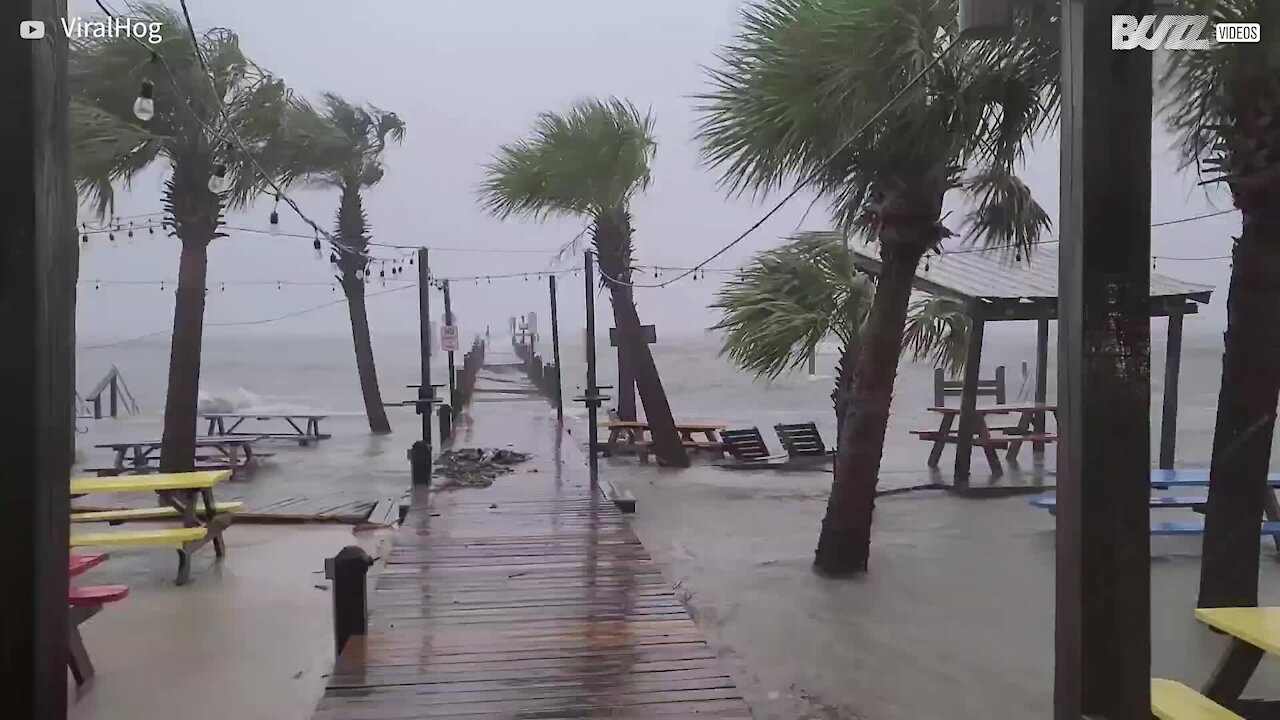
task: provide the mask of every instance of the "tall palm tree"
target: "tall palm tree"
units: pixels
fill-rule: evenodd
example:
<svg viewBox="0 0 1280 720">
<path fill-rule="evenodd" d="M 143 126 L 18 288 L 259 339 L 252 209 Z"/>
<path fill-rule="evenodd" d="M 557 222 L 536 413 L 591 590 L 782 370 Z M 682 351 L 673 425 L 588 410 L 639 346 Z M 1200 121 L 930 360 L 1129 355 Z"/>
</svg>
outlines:
<svg viewBox="0 0 1280 720">
<path fill-rule="evenodd" d="M 289 94 L 283 82 L 246 59 L 234 31 L 213 29 L 199 37 L 199 49 L 208 68 L 207 74 L 192 45 L 184 22 L 164 5 L 135 5 L 130 12 L 141 21 L 160 23 L 162 41 L 149 47 L 125 36 L 73 39 L 69 73 L 74 166 L 79 194 L 102 216 L 113 208 L 115 183 L 127 183 L 142 171 L 158 163 L 167 164 L 170 173 L 164 190 L 165 225 L 181 242 L 160 466 L 163 471 L 189 471 L 193 466 L 205 298 L 208 243 L 220 236 L 224 209 L 243 206 L 255 197 L 264 179 L 238 145 L 256 150 L 277 134 Z M 145 82 L 153 96 L 154 116 L 144 120 L 133 110 Z M 210 183 L 215 175 L 225 182 Z"/>
<path fill-rule="evenodd" d="M 848 411 L 849 390 L 860 339 L 876 289 L 872 277 L 857 273 L 843 234 L 832 232 L 801 233 L 782 246 L 759 254 L 723 286 L 713 306 L 722 310 L 721 318 L 712 329 L 724 332 L 722 353 L 730 357 L 739 367 L 762 378 L 771 379 L 815 360 L 818 345 L 832 336 L 841 344 L 832 396 L 838 435 Z M 955 374 L 962 370 L 971 324 L 961 302 L 940 296 L 916 300 L 909 309 L 902 350 L 916 360 L 929 360 Z"/>
<path fill-rule="evenodd" d="M 1161 110 L 1180 139 L 1185 162 L 1196 165 L 1208 182 L 1225 183 L 1242 215 L 1242 232 L 1235 240 L 1227 303 L 1227 322 L 1210 473 L 1199 594 L 1200 607 L 1257 605 L 1259 549 L 1256 527 L 1263 510 L 1280 390 L 1280 369 L 1272 357 L 1280 344 L 1280 205 L 1280 44 L 1273 39 L 1256 44 L 1228 44 L 1212 51 L 1172 53 L 1162 80 L 1171 97 Z M 1265 32 L 1280 29 L 1280 4 L 1270 0 L 1197 0 L 1188 4 L 1187 12 L 1209 14 L 1215 22 L 1257 22 Z"/>
<path fill-rule="evenodd" d="M 546 112 L 539 116 L 529 137 L 501 147 L 487 169 L 487 178 L 481 188 L 482 203 L 497 217 L 523 216 L 541 220 L 554 215 L 585 218 L 591 222 L 592 239 L 603 284 L 609 289 L 619 341 L 619 355 L 629 363 L 654 441 L 654 453 L 667 466 L 686 467 L 690 463 L 678 433 L 656 364 L 644 336 L 631 288 L 633 245 L 630 200 L 651 183 L 650 167 L 656 147 L 653 116 L 640 113 L 635 106 L 623 99 L 578 101 L 565 113 Z"/>
<path fill-rule="evenodd" d="M 921 258 L 954 233 L 943 221 L 943 199 L 955 189 L 973 196 L 977 204 L 966 218 L 969 237 L 980 243 L 1018 246 L 1026 253 L 1048 225 L 1048 218 L 1013 171 L 1026 141 L 1054 115 L 1055 54 L 1050 35 L 1011 42 L 958 40 L 956 0 L 759 0 L 745 8 L 739 36 L 721 54 L 722 67 L 711 72 L 712 89 L 703 96 L 701 136 L 707 161 L 720 169 L 730 191 L 764 193 L 795 182 L 806 182 L 827 200 L 840 230 L 879 243 L 883 269 L 862 331 L 845 419 L 839 440 L 833 487 L 815 555 L 815 570 L 828 575 L 850 575 L 867 569 L 875 490 L 914 275 Z"/>
<path fill-rule="evenodd" d="M 339 190 L 340 197 L 336 220 L 336 241 L 330 249 L 337 268 L 337 277 L 347 299 L 359 379 L 370 429 L 373 433 L 385 433 L 391 430 L 380 393 L 365 303 L 365 287 L 369 265 L 369 226 L 361 192 L 379 183 L 384 175 L 382 156 L 390 142 L 399 143 L 404 138 L 405 124 L 395 113 L 368 106 L 354 105 L 336 94 L 326 93 L 323 97 L 323 112 L 302 101 L 296 101 L 287 116 L 284 144 L 288 148 L 281 169 L 286 181 L 300 180 Z"/>
</svg>

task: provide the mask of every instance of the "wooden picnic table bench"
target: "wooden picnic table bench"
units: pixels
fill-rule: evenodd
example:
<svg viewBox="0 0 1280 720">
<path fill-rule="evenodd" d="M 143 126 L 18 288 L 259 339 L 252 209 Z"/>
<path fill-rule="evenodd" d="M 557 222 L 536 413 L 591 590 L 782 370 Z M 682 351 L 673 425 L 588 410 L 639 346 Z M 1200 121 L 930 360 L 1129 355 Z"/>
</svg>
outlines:
<svg viewBox="0 0 1280 720">
<path fill-rule="evenodd" d="M 607 456 L 632 452 L 638 455 L 642 462 L 647 462 L 652 443 L 649 424 L 645 421 L 636 421 L 614 420 L 600 424 L 609 430 L 609 436 L 602 448 L 603 455 Z M 683 445 L 688 449 L 709 451 L 723 457 L 724 445 L 719 436 L 719 432 L 725 429 L 726 425 L 721 423 L 677 422 L 676 428 L 680 435 Z M 706 437 L 704 442 L 694 438 L 698 433 Z"/>
<path fill-rule="evenodd" d="M 1053 414 L 1057 419 L 1057 406 L 1049 404 L 1025 404 L 1021 405 L 1002 405 L 978 407 L 974 410 L 975 434 L 971 441 L 972 445 L 983 450 L 992 473 L 999 476 L 1004 470 L 996 450 L 1007 449 L 1006 459 L 1012 463 L 1016 460 L 1024 443 L 1031 443 L 1037 452 L 1046 444 L 1056 442 L 1057 435 L 1032 431 L 1038 419 L 1042 419 L 1047 414 Z M 934 442 L 928 460 L 928 467 L 937 468 L 946 445 L 959 443 L 959 429 L 954 429 L 962 410 L 958 407 L 935 406 L 927 409 L 942 416 L 938 430 L 918 430 L 910 432 L 923 440 Z M 988 416 L 1007 415 L 1018 414 L 1018 422 L 1009 426 L 991 427 L 986 420 Z"/>
<path fill-rule="evenodd" d="M 246 435 L 261 439 L 286 440 L 297 441 L 300 446 L 307 446 L 332 436 L 319 431 L 319 422 L 329 417 L 323 414 L 294 413 L 201 413 L 200 417 L 208 421 L 207 436 L 229 436 Z M 238 428 L 247 421 L 267 422 L 282 420 L 287 424 L 291 431 L 281 432 L 259 432 L 249 433 L 237 432 Z"/>
<path fill-rule="evenodd" d="M 1196 608 L 1194 615 L 1197 620 L 1231 637 L 1230 643 L 1202 691 L 1204 696 L 1216 703 L 1230 707 L 1237 706 L 1243 693 L 1264 655 L 1280 655 L 1280 607 Z M 1265 701 L 1246 701 L 1270 705 L 1273 712 L 1277 703 Z"/>
<path fill-rule="evenodd" d="M 190 558 L 192 553 L 212 541 L 218 560 L 225 558 L 225 547 L 222 534 L 232 521 L 233 513 L 220 508 L 213 495 L 213 486 L 230 478 L 230 471 L 212 471 L 111 477 L 79 478 L 71 480 L 71 494 L 153 491 L 172 512 L 167 514 L 182 521 L 183 526 L 178 528 L 158 528 L 132 531 L 72 532 L 70 540 L 72 547 L 151 545 L 175 547 L 179 557 L 179 566 L 176 581 L 178 585 L 185 585 L 190 579 Z"/>
<path fill-rule="evenodd" d="M 243 435 L 239 436 L 219 436 L 197 437 L 195 441 L 196 450 L 213 449 L 221 456 L 223 462 L 210 462 L 208 457 L 197 457 L 201 470 L 229 470 L 234 472 L 247 466 L 255 457 L 253 443 L 262 438 L 258 436 Z M 149 472 L 153 460 L 158 461 L 157 455 L 162 445 L 162 440 L 143 440 L 102 443 L 95 445 L 96 448 L 111 449 L 115 454 L 113 468 L 117 474 L 128 472 Z M 99 469 L 99 474 L 108 474 Z"/>
<path fill-rule="evenodd" d="M 123 585 L 78 586 L 71 585 L 68 590 L 69 615 L 68 620 L 68 665 L 78 686 L 83 686 L 91 680 L 95 672 L 78 627 L 100 611 L 104 605 L 123 599 L 128 593 L 128 587 Z M 74 578 L 105 562 L 109 556 L 105 553 L 83 554 L 72 553 L 69 557 L 69 577 Z"/>
</svg>

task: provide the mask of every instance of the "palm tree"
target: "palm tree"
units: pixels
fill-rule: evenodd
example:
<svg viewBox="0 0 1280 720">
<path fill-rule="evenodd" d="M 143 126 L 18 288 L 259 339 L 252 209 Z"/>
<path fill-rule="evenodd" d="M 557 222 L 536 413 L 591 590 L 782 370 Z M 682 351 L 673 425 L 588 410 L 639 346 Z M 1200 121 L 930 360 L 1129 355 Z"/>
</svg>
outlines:
<svg viewBox="0 0 1280 720">
<path fill-rule="evenodd" d="M 395 113 L 352 104 L 336 94 L 326 93 L 323 97 L 323 113 L 302 101 L 295 102 L 287 117 L 284 145 L 288 147 L 282 169 L 286 181 L 300 180 L 339 190 L 340 198 L 336 220 L 336 239 L 331 248 L 331 259 L 337 267 L 337 277 L 346 297 L 352 331 L 358 374 L 370 430 L 375 433 L 388 433 L 391 429 L 380 393 L 365 304 L 365 287 L 369 265 L 368 245 L 370 237 L 361 191 L 379 183 L 384 175 L 382 156 L 389 142 L 401 142 L 405 132 L 405 124 Z"/>
<path fill-rule="evenodd" d="M 1272 358 L 1280 342 L 1280 219 L 1275 210 L 1280 204 L 1280 45 L 1273 40 L 1257 44 L 1228 44 L 1210 52 L 1171 53 L 1162 80 L 1171 97 L 1162 109 L 1172 129 L 1179 134 L 1184 161 L 1197 166 L 1208 182 L 1225 183 L 1242 215 L 1242 231 L 1235 240 L 1227 303 L 1228 314 L 1212 454 L 1199 592 L 1200 607 L 1256 606 L 1258 599 L 1259 546 L 1256 527 L 1263 510 L 1280 390 L 1280 369 Z M 1258 0 L 1199 0 L 1188 4 L 1187 12 L 1209 14 L 1215 22 L 1256 22 L 1265 28 L 1280 28 L 1280 3 Z"/>
<path fill-rule="evenodd" d="M 723 286 L 713 306 L 722 310 L 722 317 L 712 329 L 724 332 L 722 353 L 730 357 L 740 368 L 769 380 L 813 361 L 820 343 L 833 336 L 840 344 L 833 397 L 838 436 L 847 412 L 851 377 L 862 331 L 874 296 L 875 282 L 870 276 L 857 274 L 844 235 L 832 231 L 797 234 L 789 243 L 758 255 Z M 911 354 L 913 360 L 929 360 L 955 374 L 962 370 L 970 325 L 961 302 L 941 296 L 916 300 L 909 309 L 902 352 Z"/>
<path fill-rule="evenodd" d="M 1017 41 L 958 41 L 956 0 L 759 0 L 745 9 L 740 34 L 721 54 L 722 68 L 711 71 L 712 90 L 702 96 L 704 117 L 700 131 L 707 162 L 721 169 L 729 191 L 764 193 L 800 180 L 827 200 L 840 231 L 878 242 L 883 269 L 862 330 L 853 370 L 843 374 L 853 382 L 839 441 L 833 485 L 815 556 L 815 570 L 832 576 L 866 571 L 875 490 L 914 275 L 921 258 L 954 233 L 942 221 L 943 198 L 956 189 L 975 197 L 977 204 L 966 217 L 969 239 L 1029 251 L 1049 221 L 1013 171 L 1026 141 L 1054 115 L 1055 54 L 1049 29 L 1042 38 L 1021 38 Z"/>
<path fill-rule="evenodd" d="M 523 216 L 541 220 L 553 215 L 587 218 L 603 283 L 609 289 L 619 341 L 619 356 L 626 359 L 634 378 L 654 441 L 654 453 L 662 464 L 684 468 L 690 464 L 677 430 L 656 364 L 645 338 L 631 289 L 633 245 L 630 200 L 651 183 L 650 167 L 656 147 L 653 116 L 640 113 L 635 106 L 623 99 L 579 101 L 563 114 L 548 112 L 539 115 L 530 137 L 502 146 L 487 168 L 487 178 L 481 188 L 482 203 L 497 217 Z"/>
<path fill-rule="evenodd" d="M 160 469 L 170 472 L 193 468 L 205 298 L 208 243 L 220 236 L 224 208 L 242 207 L 253 199 L 265 180 L 239 146 L 256 150 L 277 133 L 289 95 L 284 83 L 246 59 L 234 31 L 215 28 L 199 38 L 199 49 L 208 71 L 201 65 L 182 20 L 166 6 L 137 4 L 130 11 L 141 21 L 160 23 L 161 42 L 147 46 L 125 36 L 73 39 L 69 71 L 74 166 L 79 194 L 103 217 L 114 205 L 114 183 L 128 183 L 143 170 L 163 161 L 171 171 L 164 190 L 165 224 L 182 244 L 176 293 Z M 144 120 L 133 110 L 145 84 L 154 101 L 154 116 Z"/>
</svg>

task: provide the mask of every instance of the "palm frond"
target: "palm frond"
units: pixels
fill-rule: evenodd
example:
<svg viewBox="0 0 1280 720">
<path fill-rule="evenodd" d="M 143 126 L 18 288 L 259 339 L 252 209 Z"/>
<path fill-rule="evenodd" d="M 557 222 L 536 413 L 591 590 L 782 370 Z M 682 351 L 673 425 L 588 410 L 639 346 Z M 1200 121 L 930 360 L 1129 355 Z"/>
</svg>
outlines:
<svg viewBox="0 0 1280 720">
<path fill-rule="evenodd" d="M 784 246 L 758 255 L 722 287 L 713 306 L 722 310 L 722 319 L 711 329 L 725 332 L 722 351 L 740 367 L 761 377 L 771 378 L 807 362 L 825 338 L 834 335 L 843 343 L 852 342 L 869 309 L 874 287 L 866 276 L 855 275 L 850 254 L 841 235 L 834 233 L 808 233 L 795 237 Z"/>
<path fill-rule="evenodd" d="M 70 111 L 72 132 L 72 161 L 79 195 L 87 199 L 100 216 L 111 210 L 114 200 L 114 182 L 128 183 L 136 174 L 156 160 L 166 139 L 155 136 L 143 127 L 123 121 L 113 113 L 73 100 Z"/>
<path fill-rule="evenodd" d="M 586 100 L 576 103 L 565 113 L 545 112 L 538 117 L 529 136 L 500 147 L 492 161 L 486 167 L 486 178 L 479 190 L 481 204 L 492 214 L 501 218 L 520 216 L 541 219 L 554 215 L 594 217 L 609 212 L 624 212 L 633 196 L 647 188 L 651 181 L 650 167 L 655 153 L 654 118 L 623 99 Z"/>
<path fill-rule="evenodd" d="M 944 368 L 953 376 L 963 372 L 971 328 L 971 321 L 961 301 L 943 297 L 931 297 L 913 302 L 909 309 L 903 343 L 903 354 L 909 353 L 914 361 L 930 360 L 935 366 Z"/>
<path fill-rule="evenodd" d="M 1001 164 L 982 169 L 966 180 L 964 190 L 977 199 L 976 207 L 966 215 L 967 238 L 990 247 L 1011 249 L 1020 258 L 1029 258 L 1042 233 L 1050 227 L 1049 216 L 1033 197 L 1029 187 Z"/>
</svg>

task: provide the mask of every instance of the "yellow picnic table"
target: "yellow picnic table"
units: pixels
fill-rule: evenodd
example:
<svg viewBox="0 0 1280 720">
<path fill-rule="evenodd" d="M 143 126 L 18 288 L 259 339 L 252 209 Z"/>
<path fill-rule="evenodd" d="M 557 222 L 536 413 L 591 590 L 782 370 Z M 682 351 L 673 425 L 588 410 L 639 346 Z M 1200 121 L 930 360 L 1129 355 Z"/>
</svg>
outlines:
<svg viewBox="0 0 1280 720">
<path fill-rule="evenodd" d="M 179 567 L 176 582 L 181 586 L 190 580 L 190 555 L 211 541 L 218 559 L 225 558 L 225 545 L 221 534 L 231 523 L 236 504 L 214 502 L 213 487 L 231 476 L 230 470 L 194 472 L 83 478 L 73 478 L 69 484 L 72 495 L 145 491 L 154 491 L 163 503 L 162 507 L 82 513 L 73 513 L 73 521 L 124 521 L 132 519 L 157 519 L 169 517 L 182 520 L 182 527 L 124 531 L 72 532 L 70 539 L 71 547 L 95 547 L 137 545 L 174 546 L 179 556 Z"/>
<path fill-rule="evenodd" d="M 642 462 L 647 462 L 647 458 L 652 442 L 648 435 L 650 429 L 648 421 L 615 420 L 602 423 L 601 426 L 609 430 L 609 435 L 602 450 L 606 456 L 632 451 L 639 455 Z M 676 422 L 675 426 L 685 447 L 696 450 L 707 450 L 723 455 L 723 444 L 719 437 L 718 433 L 727 427 L 722 423 Z M 707 440 L 699 441 L 694 438 L 694 434 L 702 434 Z"/>
<path fill-rule="evenodd" d="M 1231 642 L 1203 690 L 1203 694 L 1215 702 L 1229 706 L 1237 702 L 1265 654 L 1280 655 L 1280 607 L 1235 607 L 1231 608 L 1204 608 L 1195 610 L 1196 619 L 1230 636 Z"/>
</svg>

